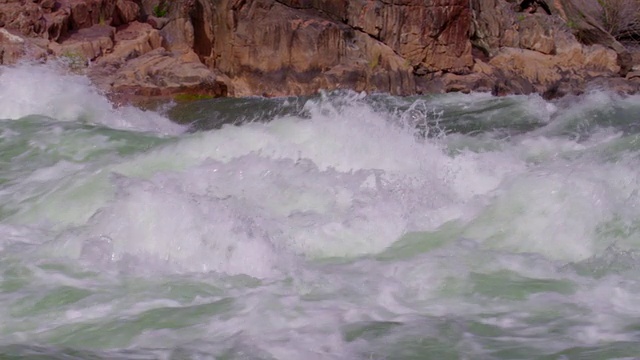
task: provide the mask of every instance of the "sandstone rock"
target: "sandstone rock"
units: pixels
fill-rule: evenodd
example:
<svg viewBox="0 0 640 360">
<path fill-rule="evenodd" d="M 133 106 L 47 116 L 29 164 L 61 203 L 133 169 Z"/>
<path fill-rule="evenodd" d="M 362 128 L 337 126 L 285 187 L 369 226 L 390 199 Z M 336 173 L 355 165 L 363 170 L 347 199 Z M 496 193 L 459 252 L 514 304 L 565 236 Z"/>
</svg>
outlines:
<svg viewBox="0 0 640 360">
<path fill-rule="evenodd" d="M 482 50 L 488 55 L 494 55 L 497 50 L 502 47 L 520 48 L 537 51 L 546 54 L 552 54 L 555 50 L 555 35 L 565 24 L 557 21 L 555 17 L 540 13 L 535 14 L 515 12 L 516 4 L 501 0 L 471 0 L 472 16 L 471 40 L 474 45 Z"/>
<path fill-rule="evenodd" d="M 25 51 L 25 40 L 18 36 L 11 33 L 4 28 L 0 28 L 0 65 L 13 64 L 17 62 L 19 58 L 23 56 Z"/>
<path fill-rule="evenodd" d="M 138 19 L 140 13 L 140 9 L 138 5 L 134 2 L 129 0 L 117 0 L 113 17 L 113 21 L 112 25 L 117 26 L 130 23 Z"/>
<path fill-rule="evenodd" d="M 216 75 L 200 62 L 184 61 L 190 58 L 198 57 L 194 54 L 169 52 L 163 49 L 156 49 L 126 63 L 114 76 L 112 91 L 139 96 L 168 96 L 180 93 L 199 94 L 213 96 L 227 96 L 227 85 L 218 79 Z"/>
<path fill-rule="evenodd" d="M 474 59 L 474 65 L 472 69 L 473 73 L 483 74 L 489 76 L 493 76 L 495 72 L 495 68 L 490 65 L 486 63 L 479 59 Z"/>
<path fill-rule="evenodd" d="M 474 92 L 491 92 L 494 86 L 496 80 L 494 75 L 490 76 L 478 73 L 462 74 L 446 73 L 434 73 L 418 78 L 416 86 L 418 94 L 431 94 L 436 93 L 459 92 L 467 93 Z"/>
<path fill-rule="evenodd" d="M 505 73 L 525 79 L 533 84 L 538 84 L 544 87 L 555 83 L 561 79 L 562 77 L 555 67 L 556 59 L 551 55 L 547 55 L 531 50 L 511 48 L 502 48 L 495 57 L 490 60 L 489 64 L 497 68 L 502 69 Z"/>
<path fill-rule="evenodd" d="M 50 12 L 54 10 L 56 6 L 56 1 L 54 0 L 42 0 L 40 3 L 41 8 L 45 10 L 46 12 Z"/>
<path fill-rule="evenodd" d="M 606 77 L 611 77 L 615 76 L 621 72 L 621 68 L 617 60 L 618 57 L 615 51 L 612 50 L 601 45 L 594 45 L 592 46 L 587 46 L 583 48 L 584 60 L 582 63 L 583 68 L 591 73 L 593 77 L 599 76 Z M 573 67 L 579 68 L 579 64 L 574 63 L 569 65 Z"/>
<path fill-rule="evenodd" d="M 159 30 L 163 28 L 169 21 L 169 19 L 167 18 L 161 18 L 150 15 L 147 18 L 147 23 L 151 25 L 154 29 L 158 29 Z"/>
<path fill-rule="evenodd" d="M 150 25 L 137 22 L 136 21 L 119 28 L 115 35 L 114 40 L 115 44 L 112 51 L 98 60 L 98 62 L 108 62 L 121 63 L 145 54 L 161 46 L 162 40 L 159 31 L 153 29 Z"/>
<path fill-rule="evenodd" d="M 547 97 L 561 96 L 572 92 L 570 88 L 580 93 L 591 79 L 599 77 L 615 77 L 621 70 L 619 48 L 617 54 L 614 46 L 584 46 L 571 34 L 566 22 L 554 16 L 548 16 L 543 13 L 530 14 L 514 12 L 515 4 L 500 0 L 471 0 L 472 14 L 471 40 L 475 47 L 483 51 L 483 55 L 476 55 L 487 61 L 476 61 L 473 68 L 476 73 L 491 75 L 495 79 L 493 92 L 497 94 L 538 92 Z M 567 13 L 572 14 L 573 8 L 568 12 L 566 4 L 577 0 L 555 0 L 554 5 L 564 17 Z"/>
<path fill-rule="evenodd" d="M 615 52 L 600 45 L 585 47 L 575 44 L 572 46 L 562 45 L 556 55 L 547 55 L 532 50 L 508 48 L 501 49 L 495 57 L 490 60 L 489 65 L 504 72 L 506 78 L 520 79 L 529 83 L 533 86 L 532 91 L 544 93 L 561 81 L 572 82 L 577 86 L 584 84 L 597 77 L 615 77 L 620 69 L 617 63 L 617 57 Z"/>
<path fill-rule="evenodd" d="M 129 94 L 164 96 L 182 92 L 204 93 L 212 95 L 301 95 L 313 93 L 320 89 L 348 89 L 406 95 L 418 92 L 473 91 L 491 91 L 495 94 L 541 92 L 547 99 L 583 90 L 594 79 L 619 79 L 628 85 L 612 80 L 598 80 L 604 84 L 631 91 L 640 85 L 640 76 L 631 72 L 626 79 L 615 77 L 630 70 L 634 58 L 618 43 L 605 35 L 587 8 L 581 23 L 570 29 L 566 24 L 579 14 L 576 3 L 596 0 L 554 0 L 555 13 L 563 17 L 514 12 L 517 2 L 510 0 L 272 0 L 179 0 L 166 2 L 168 13 L 162 17 L 153 17 L 153 9 L 161 0 L 0 0 L 0 63 L 13 63 L 21 56 L 45 57 L 47 49 L 58 56 L 80 59 L 84 66 L 92 60 L 87 70 L 94 81 L 106 90 L 114 89 Z M 571 33 L 571 29 L 583 42 L 596 45 L 583 46 Z"/>
<path fill-rule="evenodd" d="M 307 94 L 316 92 L 319 88 L 332 89 L 349 87 L 371 91 L 384 91 L 396 94 L 406 94 L 415 92 L 411 64 L 388 45 L 362 31 L 335 19 L 346 19 L 346 14 L 329 14 L 313 9 L 301 11 L 271 0 L 256 0 L 248 2 L 222 2 L 218 8 L 208 2 L 195 4 L 202 7 L 191 20 L 194 25 L 194 49 L 203 62 L 227 75 L 233 83 L 233 91 L 236 96 L 255 94 L 275 95 L 284 94 Z M 332 11 L 347 11 L 346 1 L 343 6 L 334 6 Z M 338 79 L 339 74 L 345 75 L 345 79 Z"/>
<path fill-rule="evenodd" d="M 388 46 L 413 66 L 421 68 L 426 72 L 443 70 L 452 71 L 466 71 L 472 64 L 468 35 L 471 15 L 468 0 L 407 0 L 390 2 L 377 0 L 328 1 L 308 0 L 280 0 L 279 2 L 293 8 L 314 10 L 318 13 L 325 14 L 327 18 L 333 21 L 347 24 L 356 30 L 361 31 Z"/>
<path fill-rule="evenodd" d="M 69 13 L 64 10 L 49 14 L 45 14 L 44 16 L 47 29 L 48 38 L 53 41 L 58 41 L 61 37 L 66 36 L 69 28 Z"/>
<path fill-rule="evenodd" d="M 519 47 L 525 49 L 533 50 L 545 54 L 551 54 L 555 52 L 555 39 L 554 41 L 555 30 L 552 23 L 545 21 L 548 16 L 540 14 L 542 16 L 529 16 L 525 15 L 523 19 L 519 22 Z"/>
<path fill-rule="evenodd" d="M 607 90 L 614 91 L 620 94 L 632 94 L 640 92 L 640 81 L 635 78 L 628 80 L 622 77 L 615 77 L 613 78 L 599 78 L 595 79 L 588 84 L 586 88 L 588 92 L 588 90 Z"/>
<path fill-rule="evenodd" d="M 2 41 L 2 43 L 23 44 L 25 41 L 23 38 L 17 35 L 13 34 L 7 30 L 3 28 L 0 28 L 0 41 Z"/>
<path fill-rule="evenodd" d="M 72 4 L 70 14 L 70 24 L 73 29 L 80 29 L 92 26 L 94 23 L 92 13 L 94 9 L 91 7 L 91 3 L 87 3 L 83 1 L 75 1 L 70 4 Z"/>
<path fill-rule="evenodd" d="M 518 27 L 516 23 L 516 19 L 511 5 L 505 1 L 499 0 L 471 0 L 470 3 L 472 14 L 470 34 L 470 38 L 474 45 L 483 50 L 487 55 L 492 56 L 495 50 L 501 47 L 517 47 L 519 43 Z"/>
<path fill-rule="evenodd" d="M 61 9 L 69 13 L 69 24 L 70 30 L 76 30 L 90 27 L 94 25 L 108 25 L 111 21 L 111 17 L 115 12 L 117 0 L 61 0 Z"/>
<path fill-rule="evenodd" d="M 632 57 L 629 51 L 612 36 L 602 26 L 594 17 L 594 16 L 583 10 L 584 6 L 580 6 L 577 0 L 563 0 L 554 2 L 554 6 L 558 8 L 564 19 L 567 22 L 575 35 L 581 42 L 588 45 L 595 44 L 600 44 L 615 51 L 617 55 L 617 60 L 620 70 L 620 75 L 624 76 L 632 68 Z"/>
<path fill-rule="evenodd" d="M 25 36 L 40 36 L 46 29 L 42 9 L 38 5 L 28 1 L 29 2 L 20 3 L 12 2 L 4 4 L 0 4 L 0 21 L 4 22 L 4 27 L 8 29 L 17 31 Z"/>
<path fill-rule="evenodd" d="M 14 64 L 24 57 L 37 60 L 46 58 L 47 54 L 46 46 L 48 41 L 44 39 L 34 38 L 24 38 L 10 32 L 4 28 L 0 28 L 0 65 L 9 65 Z"/>
<path fill-rule="evenodd" d="M 100 56 L 109 52 L 113 49 L 115 32 L 115 28 L 105 25 L 95 25 L 90 28 L 81 29 L 71 35 L 60 43 L 51 43 L 49 47 L 55 55 L 80 60 L 90 61 L 95 59 Z"/>
<path fill-rule="evenodd" d="M 161 34 L 164 40 L 163 45 L 167 50 L 181 50 L 192 49 L 194 45 L 194 30 L 193 25 L 189 19 L 181 17 L 169 20 L 161 27 Z M 157 25 L 161 24 L 160 22 L 155 24 Z"/>
<path fill-rule="evenodd" d="M 347 1 L 346 14 L 337 17 L 346 18 L 349 24 L 355 28 L 361 29 L 368 34 L 386 44 L 415 67 L 423 68 L 430 72 L 442 70 L 453 71 L 464 71 L 472 66 L 471 45 L 468 38 L 471 16 L 468 0 L 431 1 L 415 0 L 407 0 L 399 2 L 390 2 L 363 0 Z"/>
<path fill-rule="evenodd" d="M 631 71 L 626 75 L 626 79 L 636 79 L 640 80 L 640 71 Z"/>
<path fill-rule="evenodd" d="M 108 24 L 116 4 L 116 0 L 61 0 L 57 1 L 47 0 L 33 2 L 35 1 L 8 1 L 0 2 L 0 21 L 7 29 L 16 30 L 25 36 L 36 37 L 41 36 L 55 41 L 66 35 L 68 31 L 73 31 L 99 24 Z"/>
<path fill-rule="evenodd" d="M 469 93 L 473 91 L 486 92 L 492 91 L 493 81 L 486 75 L 476 73 L 464 75 L 460 75 L 451 73 L 445 73 L 442 77 L 443 88 L 444 92 L 456 92 Z"/>
</svg>

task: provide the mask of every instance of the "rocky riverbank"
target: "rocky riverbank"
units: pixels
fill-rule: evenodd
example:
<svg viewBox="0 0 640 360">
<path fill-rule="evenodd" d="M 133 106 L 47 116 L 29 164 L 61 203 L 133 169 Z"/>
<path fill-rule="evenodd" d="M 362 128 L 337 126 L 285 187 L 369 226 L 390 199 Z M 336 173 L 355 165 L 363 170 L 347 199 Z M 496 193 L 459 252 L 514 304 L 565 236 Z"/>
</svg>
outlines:
<svg viewBox="0 0 640 360">
<path fill-rule="evenodd" d="M 537 92 L 549 98 L 585 91 L 590 86 L 602 86 L 629 94 L 640 90 L 640 58 L 621 44 L 602 27 L 587 0 L 549 0 L 550 15 L 543 11 L 522 10 L 518 1 L 494 0 L 163 0 L 0 0 L 0 64 L 13 64 L 25 58 L 40 61 L 59 59 L 76 72 L 85 73 L 117 102 L 130 101 L 136 97 L 267 96 L 311 94 L 320 89 L 347 89 L 403 95 L 457 91 L 490 91 L 499 95 Z"/>
</svg>

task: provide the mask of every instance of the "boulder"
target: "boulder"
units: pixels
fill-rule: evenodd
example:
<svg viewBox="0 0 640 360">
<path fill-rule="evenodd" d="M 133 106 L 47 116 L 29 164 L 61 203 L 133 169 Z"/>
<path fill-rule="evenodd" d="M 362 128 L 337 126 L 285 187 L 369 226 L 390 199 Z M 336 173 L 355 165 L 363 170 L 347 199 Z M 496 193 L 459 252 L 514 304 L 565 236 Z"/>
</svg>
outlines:
<svg viewBox="0 0 640 360">
<path fill-rule="evenodd" d="M 62 11 L 58 11 L 44 15 L 47 31 L 48 40 L 57 41 L 68 34 L 69 26 L 69 13 L 63 9 Z"/>
<path fill-rule="evenodd" d="M 0 65 L 11 65 L 17 63 L 21 58 L 26 57 L 37 60 L 46 58 L 47 54 L 47 50 L 46 47 L 48 42 L 46 40 L 38 38 L 27 38 L 13 33 L 4 28 L 0 28 Z"/>
<path fill-rule="evenodd" d="M 548 21 L 548 17 L 543 14 L 536 14 L 536 16 L 524 15 L 518 22 L 518 44 L 520 48 L 536 51 L 545 54 L 552 54 L 556 51 L 555 36 L 558 31 L 555 24 L 551 21 Z"/>
<path fill-rule="evenodd" d="M 519 39 L 517 19 L 514 13 L 513 5 L 503 0 L 470 0 L 471 12 L 471 18 L 470 39 L 473 45 L 484 52 L 488 56 L 493 56 L 494 51 L 502 47 L 518 47 Z"/>
<path fill-rule="evenodd" d="M 0 21 L 6 29 L 15 31 L 25 36 L 39 36 L 46 32 L 46 24 L 43 16 L 43 12 L 39 5 L 29 1 L 25 2 L 10 2 L 0 4 Z"/>
<path fill-rule="evenodd" d="M 64 0 L 52 1 L 48 0 L 38 1 L 7 1 L 0 1 L 0 25 L 10 30 L 14 30 L 26 36 L 35 37 L 44 37 L 54 41 L 63 36 L 69 31 L 74 31 L 100 24 L 105 25 L 109 24 L 116 5 L 116 0 Z"/>
<path fill-rule="evenodd" d="M 212 96 L 227 96 L 227 86 L 224 82 L 219 80 L 218 76 L 199 61 L 197 55 L 191 51 L 182 53 L 172 52 L 160 48 L 128 61 L 113 75 L 112 91 L 116 93 L 142 97 L 155 96 L 171 96 L 177 94 L 192 94 Z"/>
<path fill-rule="evenodd" d="M 616 52 L 617 56 L 617 62 L 619 66 L 620 76 L 625 76 L 631 69 L 633 65 L 633 61 L 631 53 L 609 33 L 604 29 L 602 25 L 594 16 L 593 8 L 600 6 L 598 1 L 562 0 L 560 1 L 555 1 L 554 5 L 567 23 L 578 40 L 587 45 L 596 44 L 602 45 Z"/>
<path fill-rule="evenodd" d="M 146 21 L 151 24 L 151 25 L 160 29 L 160 33 L 164 40 L 162 45 L 169 50 L 178 50 L 193 49 L 194 43 L 194 28 L 192 22 L 187 18 L 181 17 L 172 19 L 168 19 L 164 23 L 165 18 L 161 18 L 156 21 L 154 20 L 158 18 L 150 18 Z"/>
<path fill-rule="evenodd" d="M 122 63 L 145 54 L 151 51 L 161 47 L 162 42 L 162 38 L 158 30 L 152 28 L 149 24 L 136 22 L 132 22 L 119 28 L 114 37 L 114 45 L 112 51 L 99 59 L 97 64 L 106 63 Z"/>
<path fill-rule="evenodd" d="M 170 19 L 162 17 L 158 17 L 150 15 L 149 15 L 146 22 L 152 26 L 155 29 L 159 30 L 163 28 L 170 20 Z"/>
<path fill-rule="evenodd" d="M 140 13 L 140 9 L 138 5 L 134 2 L 129 0 L 117 0 L 116 3 L 115 10 L 112 17 L 113 18 L 112 23 L 113 26 L 117 26 L 130 23 L 138 19 Z"/>
<path fill-rule="evenodd" d="M 115 28 L 105 25 L 95 25 L 89 28 L 84 28 L 76 31 L 59 43 L 51 42 L 49 47 L 55 55 L 73 59 L 75 61 L 92 61 L 100 56 L 111 52 L 114 46 Z"/>
<path fill-rule="evenodd" d="M 547 97 L 555 97 L 570 93 L 580 93 L 596 78 L 613 78 L 626 73 L 633 62 L 627 60 L 631 57 L 626 49 L 602 29 L 594 17 L 599 10 L 586 5 L 592 3 L 599 6 L 594 0 L 559 0 L 549 1 L 553 6 L 553 13 L 558 14 L 549 16 L 543 12 L 532 14 L 525 12 L 518 12 L 517 2 L 509 2 L 502 0 L 471 0 L 472 15 L 471 42 L 478 51 L 472 52 L 477 59 L 472 71 L 484 74 L 491 74 L 495 80 L 493 92 L 497 94 L 538 92 Z M 616 83 L 616 87 L 620 89 L 625 88 Z"/>
<path fill-rule="evenodd" d="M 54 11 L 57 4 L 56 0 L 41 0 L 40 3 L 41 8 L 47 13 Z"/>
<path fill-rule="evenodd" d="M 23 56 L 25 52 L 25 40 L 19 36 L 13 34 L 4 28 L 0 28 L 0 65 L 13 64 L 17 62 L 19 58 Z"/>
<path fill-rule="evenodd" d="M 545 93 L 561 82 L 569 83 L 578 89 L 582 89 L 584 85 L 596 78 L 603 78 L 616 77 L 620 70 L 617 60 L 617 54 L 612 50 L 600 45 L 583 46 L 576 42 L 567 41 L 565 42 L 559 41 L 556 55 L 551 55 L 531 50 L 515 48 L 501 48 L 488 64 L 492 67 L 501 71 L 504 75 L 503 77 L 513 79 L 530 84 L 531 92 Z"/>
</svg>

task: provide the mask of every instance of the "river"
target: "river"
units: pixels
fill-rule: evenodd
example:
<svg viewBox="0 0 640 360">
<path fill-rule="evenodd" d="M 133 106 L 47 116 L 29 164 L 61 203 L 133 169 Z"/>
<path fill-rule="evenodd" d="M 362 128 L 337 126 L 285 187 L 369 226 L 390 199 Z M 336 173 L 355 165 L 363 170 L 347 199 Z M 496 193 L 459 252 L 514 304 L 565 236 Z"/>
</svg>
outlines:
<svg viewBox="0 0 640 360">
<path fill-rule="evenodd" d="M 631 358 L 640 355 L 640 99 L 599 90 L 550 102 L 536 95 L 497 97 L 486 94 L 449 94 L 408 97 L 337 92 L 302 98 L 211 99 L 166 104 L 146 110 L 126 106 L 115 109 L 86 79 L 43 64 L 0 68 L 0 357 L 38 359 L 595 359 Z"/>
</svg>

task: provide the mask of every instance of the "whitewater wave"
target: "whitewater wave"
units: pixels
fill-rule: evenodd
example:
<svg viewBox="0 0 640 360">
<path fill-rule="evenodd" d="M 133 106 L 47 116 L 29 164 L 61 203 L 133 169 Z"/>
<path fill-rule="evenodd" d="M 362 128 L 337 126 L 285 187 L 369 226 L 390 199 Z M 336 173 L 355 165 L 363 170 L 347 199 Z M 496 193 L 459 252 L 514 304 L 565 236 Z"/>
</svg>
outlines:
<svg viewBox="0 0 640 360">
<path fill-rule="evenodd" d="M 104 95 L 100 93 L 86 76 L 72 74 L 63 66 L 52 62 L 45 64 L 24 63 L 14 66 L 6 66 L 0 67 L 0 119 L 10 119 L 14 120 L 36 115 L 47 118 L 52 121 L 76 122 L 106 126 L 110 128 L 152 132 L 169 135 L 176 135 L 186 131 L 185 127 L 172 122 L 163 116 L 151 111 L 144 111 L 131 106 L 126 106 L 115 108 Z"/>
</svg>

